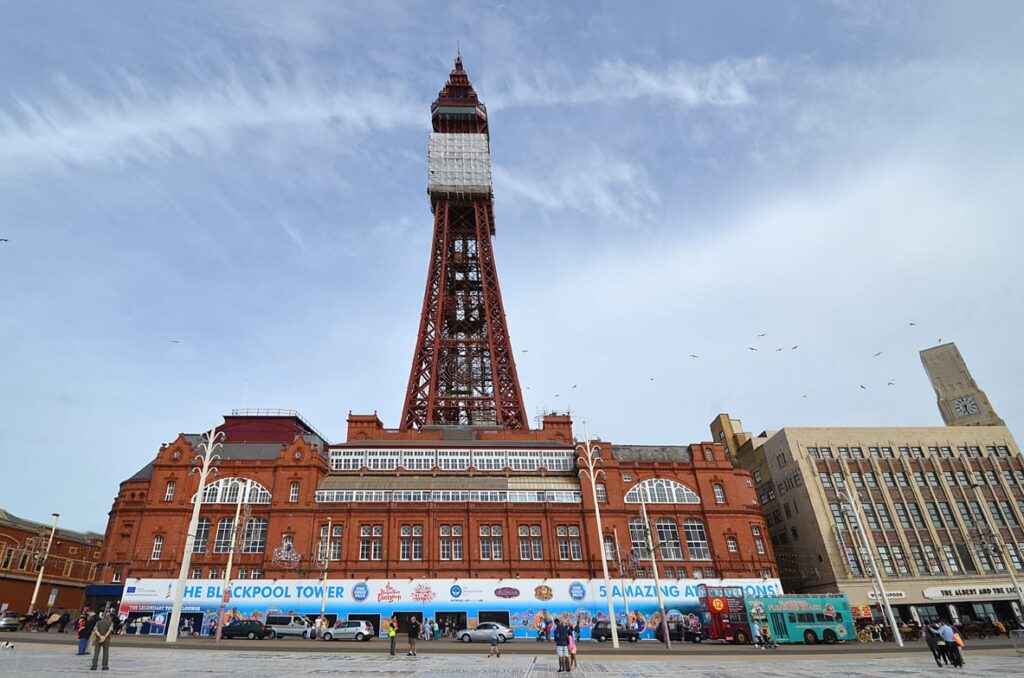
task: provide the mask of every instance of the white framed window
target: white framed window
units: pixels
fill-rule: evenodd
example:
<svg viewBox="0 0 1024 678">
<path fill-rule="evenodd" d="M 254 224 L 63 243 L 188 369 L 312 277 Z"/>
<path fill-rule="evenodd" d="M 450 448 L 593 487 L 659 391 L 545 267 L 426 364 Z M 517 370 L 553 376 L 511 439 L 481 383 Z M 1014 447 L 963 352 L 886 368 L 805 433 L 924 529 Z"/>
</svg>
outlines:
<svg viewBox="0 0 1024 678">
<path fill-rule="evenodd" d="M 727 548 L 729 553 L 738 553 L 739 549 L 738 540 L 733 536 L 728 536 L 726 542 L 727 540 Z"/>
<path fill-rule="evenodd" d="M 221 519 L 218 524 L 214 544 L 214 553 L 226 553 L 230 551 L 234 529 L 234 518 L 230 517 Z"/>
<path fill-rule="evenodd" d="M 318 551 L 321 562 L 326 560 L 337 561 L 341 560 L 343 525 L 335 524 L 331 525 L 331 534 L 328 538 L 328 525 L 324 524 L 320 528 L 318 547 Z"/>
<path fill-rule="evenodd" d="M 686 536 L 687 546 L 690 560 L 710 560 L 711 556 L 704 525 L 699 519 L 689 518 L 684 521 L 684 532 Z"/>
<path fill-rule="evenodd" d="M 159 535 L 156 535 L 153 540 L 153 545 L 151 555 L 151 560 L 160 560 L 163 544 L 163 536 Z"/>
<path fill-rule="evenodd" d="M 297 503 L 299 500 L 300 484 L 297 480 L 290 483 L 289 494 L 289 503 Z"/>
<path fill-rule="evenodd" d="M 598 503 L 607 503 L 608 501 L 606 486 L 602 483 L 596 483 L 596 489 L 597 499 Z"/>
<path fill-rule="evenodd" d="M 220 569 L 216 567 L 211 567 L 209 571 L 209 579 L 220 579 Z"/>
<path fill-rule="evenodd" d="M 656 522 L 656 527 L 660 548 L 660 554 L 663 559 L 670 559 L 675 560 L 682 559 L 683 555 L 678 530 L 675 521 L 669 518 L 659 518 Z"/>
<path fill-rule="evenodd" d="M 641 492 L 643 492 L 643 498 L 647 503 L 690 504 L 700 504 L 700 498 L 694 491 L 682 484 L 674 481 L 662 478 L 654 478 L 641 481 L 628 491 L 625 498 L 626 503 L 641 503 Z"/>
<path fill-rule="evenodd" d="M 118 583 L 122 581 L 122 575 L 121 571 L 115 571 L 112 576 L 112 582 L 114 583 Z"/>
<path fill-rule="evenodd" d="M 713 491 L 716 503 L 721 504 L 726 504 L 726 497 L 725 493 L 724 488 L 720 483 L 715 483 L 713 486 Z"/>
<path fill-rule="evenodd" d="M 463 544 L 462 539 L 463 533 L 463 529 L 462 525 L 442 525 L 440 528 L 440 560 L 462 560 L 463 556 Z"/>
<path fill-rule="evenodd" d="M 252 518 L 245 523 L 242 548 L 242 552 L 249 554 L 263 553 L 265 548 L 268 523 L 268 520 L 264 518 Z"/>
<path fill-rule="evenodd" d="M 191 574 L 191 578 L 198 579 L 202 577 L 202 569 L 199 567 L 193 567 Z"/>
<path fill-rule="evenodd" d="M 211 526 L 211 520 L 207 517 L 200 517 L 198 522 L 195 536 L 193 544 L 193 553 L 207 553 L 209 537 Z"/>
<path fill-rule="evenodd" d="M 605 557 L 610 560 L 617 560 L 617 555 L 613 536 L 605 535 L 603 542 L 605 553 Z"/>
<path fill-rule="evenodd" d="M 543 560 L 543 544 L 541 534 L 541 527 L 538 525 L 520 525 L 518 529 L 521 560 Z"/>
<path fill-rule="evenodd" d="M 578 526 L 572 526 L 560 525 L 556 527 L 556 534 L 558 542 L 559 556 L 560 560 L 582 560 L 582 551 L 580 537 L 580 531 Z"/>
<path fill-rule="evenodd" d="M 176 484 L 174 480 L 169 480 L 166 485 L 164 501 L 172 501 L 174 497 Z"/>
<path fill-rule="evenodd" d="M 400 529 L 400 560 L 422 560 L 423 554 L 423 529 L 422 525 L 403 525 Z"/>
<path fill-rule="evenodd" d="M 359 560 L 381 560 L 382 556 L 383 526 L 379 525 L 363 525 L 360 529 L 360 543 Z"/>
<path fill-rule="evenodd" d="M 632 549 L 632 553 L 636 558 L 645 560 L 650 558 L 649 542 L 646 527 L 642 518 L 634 518 L 629 520 L 629 530 Z"/>
<path fill-rule="evenodd" d="M 242 502 L 250 504 L 271 504 L 271 494 L 264 486 L 250 479 L 233 477 L 220 479 L 205 486 L 203 497 L 203 504 L 228 503 L 233 504 L 237 503 L 240 488 L 248 488 Z"/>
<path fill-rule="evenodd" d="M 499 525 L 481 525 L 479 529 L 480 539 L 480 556 L 482 560 L 503 560 L 502 527 Z"/>
</svg>

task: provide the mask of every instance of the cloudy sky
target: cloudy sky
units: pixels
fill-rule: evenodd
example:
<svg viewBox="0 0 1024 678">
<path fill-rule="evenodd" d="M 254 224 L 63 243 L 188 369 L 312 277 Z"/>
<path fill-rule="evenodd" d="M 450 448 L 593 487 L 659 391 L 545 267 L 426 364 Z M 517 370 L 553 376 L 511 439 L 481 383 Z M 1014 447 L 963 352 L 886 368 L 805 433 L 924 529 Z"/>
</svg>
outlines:
<svg viewBox="0 0 1024 678">
<path fill-rule="evenodd" d="M 1024 159 L 1024 7 L 1015 2 L 665 2 L 367 3 L 238 1 L 215 3 L 3 2 L 0 48 L 0 319 L 0 507 L 30 518 L 62 512 L 67 527 L 102 531 L 117 485 L 180 433 L 202 431 L 242 406 L 296 409 L 334 441 L 344 440 L 346 414 L 377 411 L 388 426 L 397 426 L 417 330 L 432 224 L 425 188 L 429 106 L 447 77 L 460 40 L 467 71 L 490 112 L 499 271 L 528 411 L 567 408 L 595 434 L 617 442 L 685 444 L 709 438 L 708 422 L 727 411 L 755 432 L 790 425 L 937 425 L 941 421 L 917 351 L 954 339 L 998 411 L 1018 434 L 1024 426 L 1021 269 Z"/>
</svg>

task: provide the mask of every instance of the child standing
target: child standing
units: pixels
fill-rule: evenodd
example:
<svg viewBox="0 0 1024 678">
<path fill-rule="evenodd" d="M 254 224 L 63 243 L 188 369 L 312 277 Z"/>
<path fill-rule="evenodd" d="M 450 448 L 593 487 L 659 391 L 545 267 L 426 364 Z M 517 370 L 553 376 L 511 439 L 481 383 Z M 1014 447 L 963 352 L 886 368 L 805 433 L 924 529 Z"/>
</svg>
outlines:
<svg viewBox="0 0 1024 678">
<path fill-rule="evenodd" d="M 499 636 L 497 627 L 493 627 L 490 634 L 490 648 L 488 658 L 492 656 L 496 656 L 500 658 Z"/>
</svg>

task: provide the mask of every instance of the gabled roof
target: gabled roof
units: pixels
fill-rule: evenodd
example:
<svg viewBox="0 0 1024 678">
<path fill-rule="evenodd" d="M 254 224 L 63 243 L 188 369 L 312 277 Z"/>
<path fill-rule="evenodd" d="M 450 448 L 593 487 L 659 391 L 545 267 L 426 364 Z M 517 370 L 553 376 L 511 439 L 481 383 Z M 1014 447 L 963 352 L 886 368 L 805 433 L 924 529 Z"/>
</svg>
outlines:
<svg viewBox="0 0 1024 678">
<path fill-rule="evenodd" d="M 49 532 L 51 525 L 15 516 L 0 507 L 0 525 L 5 525 L 33 532 L 38 532 L 41 528 Z M 70 540 L 86 543 L 103 539 L 103 535 L 95 532 L 82 532 L 58 528 L 56 532 L 56 537 L 61 539 Z"/>
</svg>

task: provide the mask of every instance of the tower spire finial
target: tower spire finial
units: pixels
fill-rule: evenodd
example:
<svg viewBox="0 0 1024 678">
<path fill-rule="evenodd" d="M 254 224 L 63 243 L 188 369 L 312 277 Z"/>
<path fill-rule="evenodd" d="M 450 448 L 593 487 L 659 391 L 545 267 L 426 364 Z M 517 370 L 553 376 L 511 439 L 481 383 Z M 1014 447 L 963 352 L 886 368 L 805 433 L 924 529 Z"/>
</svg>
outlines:
<svg viewBox="0 0 1024 678">
<path fill-rule="evenodd" d="M 456 70 L 462 70 L 461 46 L 459 40 L 457 40 L 457 55 L 455 65 Z"/>
</svg>

